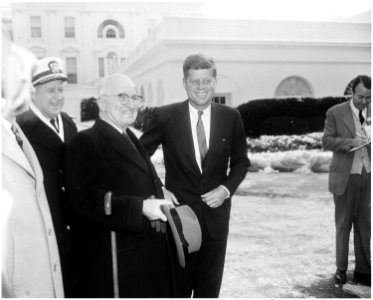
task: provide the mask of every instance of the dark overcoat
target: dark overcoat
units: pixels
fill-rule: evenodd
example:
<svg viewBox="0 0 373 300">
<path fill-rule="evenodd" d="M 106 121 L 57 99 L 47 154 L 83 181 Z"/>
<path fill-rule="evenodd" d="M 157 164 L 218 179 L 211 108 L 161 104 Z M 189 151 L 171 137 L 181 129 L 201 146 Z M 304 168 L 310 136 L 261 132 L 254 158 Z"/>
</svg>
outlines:
<svg viewBox="0 0 373 300">
<path fill-rule="evenodd" d="M 56 234 L 61 260 L 61 264 L 64 282 L 65 296 L 70 297 L 75 296 L 73 290 L 73 281 L 74 269 L 72 242 L 73 237 L 72 234 L 74 218 L 72 210 L 68 200 L 64 173 L 66 145 L 77 132 L 77 127 L 71 118 L 64 112 L 61 113 L 64 131 L 64 141 L 62 141 L 54 130 L 49 127 L 31 110 L 17 117 L 17 121 L 23 131 L 30 142 L 37 156 L 43 172 L 44 178 L 44 186 L 49 205 Z"/>
<path fill-rule="evenodd" d="M 105 121 L 98 119 L 91 128 L 78 133 L 68 145 L 66 165 L 68 177 L 68 186 L 71 202 L 79 215 L 82 262 L 81 274 L 85 284 L 84 297 L 113 297 L 112 260 L 110 231 L 116 232 L 120 297 L 172 297 L 174 292 L 174 283 L 172 273 L 172 258 L 167 233 L 156 232 L 151 226 L 150 221 L 142 214 L 143 200 L 153 196 L 157 198 L 162 198 L 163 194 L 160 181 L 148 156 L 136 138 L 132 136 L 138 151 L 137 152 L 121 133 Z M 105 195 L 108 191 L 112 192 L 111 216 L 105 213 Z"/>
</svg>

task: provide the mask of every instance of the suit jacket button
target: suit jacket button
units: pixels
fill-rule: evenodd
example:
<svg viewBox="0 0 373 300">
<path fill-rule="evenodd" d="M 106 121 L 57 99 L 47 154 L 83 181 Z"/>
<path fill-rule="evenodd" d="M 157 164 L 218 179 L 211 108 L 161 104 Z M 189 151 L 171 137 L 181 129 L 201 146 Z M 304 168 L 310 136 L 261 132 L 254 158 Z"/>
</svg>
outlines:
<svg viewBox="0 0 373 300">
<path fill-rule="evenodd" d="M 64 193 L 65 191 L 65 187 L 63 186 L 62 185 L 61 189 Z"/>
</svg>

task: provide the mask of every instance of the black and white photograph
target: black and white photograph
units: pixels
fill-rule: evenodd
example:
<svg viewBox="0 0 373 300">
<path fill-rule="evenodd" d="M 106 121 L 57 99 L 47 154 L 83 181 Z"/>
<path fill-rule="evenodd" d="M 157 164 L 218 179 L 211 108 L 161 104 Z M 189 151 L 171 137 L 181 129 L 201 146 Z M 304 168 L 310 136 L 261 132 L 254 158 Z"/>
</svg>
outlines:
<svg viewBox="0 0 373 300">
<path fill-rule="evenodd" d="M 371 298 L 371 20 L 372 2 L 368 0 L 176 0 L 73 1 L 1 1 L 2 35 L 1 83 L 2 183 L 0 207 L 1 298 Z"/>
</svg>

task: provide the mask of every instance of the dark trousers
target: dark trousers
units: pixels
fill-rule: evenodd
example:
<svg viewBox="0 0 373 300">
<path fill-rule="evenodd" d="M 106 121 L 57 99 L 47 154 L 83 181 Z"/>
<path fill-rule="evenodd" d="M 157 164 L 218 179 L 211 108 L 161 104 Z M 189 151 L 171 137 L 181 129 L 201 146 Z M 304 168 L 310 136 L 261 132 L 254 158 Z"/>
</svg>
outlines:
<svg viewBox="0 0 373 300">
<path fill-rule="evenodd" d="M 177 271 L 177 283 L 178 297 L 183 298 L 189 298 L 193 296 L 193 298 L 216 298 L 219 296 L 222 280 L 224 268 L 226 250 L 227 242 L 227 238 L 215 240 L 210 237 L 205 227 L 202 224 L 202 242 L 200 250 L 197 252 L 186 256 L 186 266 L 183 270 L 179 265 Z"/>
<path fill-rule="evenodd" d="M 364 274 L 371 274 L 370 255 L 371 218 L 371 173 L 367 174 L 364 168 L 361 175 L 355 174 L 350 175 L 345 193 L 340 196 L 334 194 L 335 210 L 336 240 L 336 264 L 338 269 L 342 271 L 346 271 L 348 266 L 349 238 L 351 229 L 353 224 L 354 230 L 354 245 L 356 265 L 355 266 L 355 271 Z"/>
</svg>

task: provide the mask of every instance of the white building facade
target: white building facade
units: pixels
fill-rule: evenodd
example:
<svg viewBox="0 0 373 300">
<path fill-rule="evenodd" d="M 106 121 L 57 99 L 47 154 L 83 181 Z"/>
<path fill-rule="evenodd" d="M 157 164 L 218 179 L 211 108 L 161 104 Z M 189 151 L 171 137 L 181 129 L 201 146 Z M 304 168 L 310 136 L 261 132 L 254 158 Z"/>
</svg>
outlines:
<svg viewBox="0 0 373 300">
<path fill-rule="evenodd" d="M 182 83 L 182 62 L 191 53 L 204 53 L 215 58 L 218 68 L 218 82 L 215 101 L 235 107 L 252 99 L 286 96 L 308 96 L 317 97 L 342 95 L 352 78 L 359 74 L 371 74 L 371 23 L 275 21 L 203 19 L 201 11 L 204 1 L 171 2 L 161 1 L 157 2 L 72 3 L 45 2 L 33 3 L 12 3 L 11 12 L 12 35 L 15 42 L 29 49 L 39 57 L 56 56 L 63 58 L 66 62 L 69 81 L 65 89 L 65 111 L 79 119 L 81 99 L 96 96 L 97 83 L 100 78 L 117 71 L 127 74 L 135 81 L 139 92 L 144 98 L 148 106 L 157 106 L 184 100 L 186 96 Z M 9 18 L 3 19 L 3 26 L 10 27 Z"/>
<path fill-rule="evenodd" d="M 177 3 L 163 1 L 159 2 L 107 2 L 77 3 L 69 2 L 61 3 L 57 2 L 15 3 L 11 4 L 12 33 L 14 42 L 23 46 L 35 53 L 38 58 L 49 56 L 59 56 L 66 62 L 68 77 L 68 83 L 65 89 L 65 110 L 78 118 L 80 109 L 80 101 L 84 98 L 96 96 L 96 86 L 99 79 L 116 71 L 119 65 L 124 62 L 133 50 L 160 22 L 164 17 L 173 16 L 200 16 L 202 2 L 181 2 Z M 8 24 L 9 20 L 3 20 L 3 25 Z"/>
<path fill-rule="evenodd" d="M 159 26 L 134 50 L 121 67 L 121 71 L 133 78 L 147 102 L 151 106 L 162 105 L 187 99 L 182 83 L 182 62 L 191 53 L 204 53 L 214 58 L 218 68 L 218 82 L 215 101 L 235 107 L 252 99 L 268 98 L 286 96 L 309 96 L 313 97 L 342 96 L 351 79 L 360 74 L 370 74 L 371 54 L 371 24 L 331 22 L 260 21 L 256 20 L 226 20 L 195 18 L 165 18 Z"/>
</svg>

